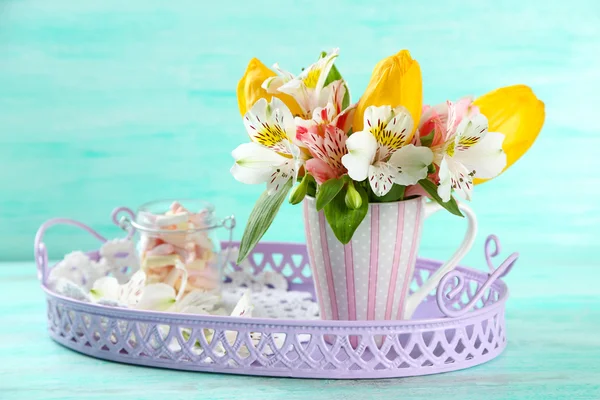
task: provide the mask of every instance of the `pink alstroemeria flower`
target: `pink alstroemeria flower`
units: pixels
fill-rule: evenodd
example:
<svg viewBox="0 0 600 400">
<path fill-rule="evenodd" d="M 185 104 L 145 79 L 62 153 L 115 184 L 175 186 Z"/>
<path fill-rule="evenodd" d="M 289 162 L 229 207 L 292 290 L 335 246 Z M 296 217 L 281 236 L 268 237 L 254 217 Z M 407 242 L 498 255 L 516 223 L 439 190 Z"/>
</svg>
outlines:
<svg viewBox="0 0 600 400">
<path fill-rule="evenodd" d="M 319 185 L 330 179 L 339 178 L 348 172 L 340 160 L 347 153 L 346 144 L 347 135 L 344 131 L 333 125 L 327 125 L 323 127 L 310 127 L 306 133 L 302 135 L 301 140 L 307 147 L 313 157 L 305 162 L 305 170 L 314 177 Z M 324 128 L 323 136 L 320 135 L 321 131 L 319 128 Z"/>
<path fill-rule="evenodd" d="M 301 147 L 305 147 L 313 158 L 306 161 L 305 166 L 306 171 L 312 175 L 319 185 L 330 179 L 342 177 L 347 171 L 341 162 L 341 157 L 347 153 L 346 145 L 347 133 L 350 129 L 356 105 L 343 109 L 343 99 L 346 94 L 346 87 L 344 81 L 339 80 L 331 83 L 331 95 L 326 106 L 317 108 L 313 112 L 312 119 L 307 120 L 300 118 L 295 118 L 296 128 L 296 144 Z"/>
<path fill-rule="evenodd" d="M 433 130 L 434 134 L 430 147 L 441 146 L 448 138 L 465 116 L 479 114 L 479 109 L 473 105 L 473 99 L 470 97 L 465 97 L 454 103 L 448 101 L 434 106 L 426 105 L 423 106 L 421 117 L 418 128 L 418 135 L 415 135 L 415 144 L 420 145 L 423 137 L 428 136 Z M 454 122 L 452 127 L 447 126 L 449 109 L 450 104 L 455 112 Z"/>
</svg>

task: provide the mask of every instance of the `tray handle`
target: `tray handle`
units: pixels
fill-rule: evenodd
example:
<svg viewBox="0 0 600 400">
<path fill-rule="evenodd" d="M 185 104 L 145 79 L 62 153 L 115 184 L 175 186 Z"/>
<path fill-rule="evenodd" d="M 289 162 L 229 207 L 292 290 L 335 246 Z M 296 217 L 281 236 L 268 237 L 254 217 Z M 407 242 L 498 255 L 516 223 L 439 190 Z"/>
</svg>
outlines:
<svg viewBox="0 0 600 400">
<path fill-rule="evenodd" d="M 460 271 L 456 270 L 451 271 L 443 277 L 438 286 L 436 293 L 436 297 L 438 306 L 445 316 L 452 318 L 460 317 L 471 310 L 495 281 L 502 278 L 508 274 L 512 269 L 519 256 L 519 252 L 514 252 L 509 256 L 496 268 L 494 265 L 492 258 L 498 256 L 501 250 L 500 242 L 497 236 L 493 235 L 489 235 L 486 240 L 485 245 L 485 254 L 486 262 L 490 271 L 489 276 L 485 283 L 481 286 L 468 303 L 458 309 L 449 306 L 459 302 L 464 289 L 465 279 L 463 275 Z M 446 292 L 449 287 L 451 289 L 446 293 Z"/>
<path fill-rule="evenodd" d="M 103 243 L 107 241 L 107 239 L 96 231 L 87 225 L 75 220 L 67 218 L 52 218 L 41 225 L 36 234 L 34 241 L 34 256 L 37 268 L 37 275 L 39 280 L 45 285 L 48 273 L 48 259 L 47 248 L 43 241 L 43 238 L 47 230 L 52 227 L 58 225 L 68 225 L 77 227 L 87 232 Z M 111 219 L 116 226 L 121 226 L 118 216 L 122 213 L 129 214 L 132 218 L 134 215 L 133 211 L 126 207 L 117 207 L 111 214 Z M 128 233 L 127 240 L 135 233 L 131 231 Z"/>
</svg>

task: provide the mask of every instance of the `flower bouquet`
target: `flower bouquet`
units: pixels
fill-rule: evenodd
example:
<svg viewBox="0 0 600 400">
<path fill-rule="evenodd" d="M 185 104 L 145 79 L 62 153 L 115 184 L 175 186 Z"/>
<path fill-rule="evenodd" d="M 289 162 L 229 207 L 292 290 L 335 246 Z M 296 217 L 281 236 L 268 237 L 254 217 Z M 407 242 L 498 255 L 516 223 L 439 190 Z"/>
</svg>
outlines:
<svg viewBox="0 0 600 400">
<path fill-rule="evenodd" d="M 352 320 L 409 319 L 421 301 L 470 249 L 476 233 L 476 219 L 469 207 L 455 200 L 454 195 L 470 201 L 474 186 L 499 175 L 529 149 L 541 129 L 544 119 L 544 105 L 527 86 L 519 85 L 501 88 L 476 99 L 469 97 L 432 106 L 423 105 L 421 68 L 406 49 L 380 61 L 375 67 L 365 92 L 355 104 L 351 102 L 348 86 L 334 64 L 338 49 L 326 53 L 296 76 L 274 65 L 275 73 L 256 59 L 251 60 L 237 88 L 238 104 L 251 142 L 240 145 L 232 153 L 235 163 L 230 172 L 238 181 L 248 184 L 266 184 L 266 189 L 252 211 L 241 242 L 238 263 L 245 258 L 267 230 L 285 198 L 294 205 L 303 202 L 307 245 L 322 318 Z M 439 269 L 418 292 L 408 295 L 424 219 L 440 209 L 469 218 L 469 228 L 461 246 L 450 260 Z"/>
</svg>

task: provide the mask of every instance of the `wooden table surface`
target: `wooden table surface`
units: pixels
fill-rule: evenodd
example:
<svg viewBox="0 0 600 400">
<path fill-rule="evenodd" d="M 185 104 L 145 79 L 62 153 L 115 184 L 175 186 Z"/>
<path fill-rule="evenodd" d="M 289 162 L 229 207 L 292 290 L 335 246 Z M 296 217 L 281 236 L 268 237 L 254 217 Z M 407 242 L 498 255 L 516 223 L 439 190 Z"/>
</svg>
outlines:
<svg viewBox="0 0 600 400">
<path fill-rule="evenodd" d="M 36 278 L 33 263 L 0 263 L 0 399 L 148 399 L 233 399 L 294 400 L 387 398 L 392 399 L 545 399 L 600 399 L 600 301 L 597 296 L 559 296 L 554 300 L 519 296 L 509 299 L 507 314 L 508 347 L 500 357 L 488 363 L 468 370 L 425 377 L 361 381 L 346 381 L 251 377 L 165 370 L 119 364 L 95 359 L 73 352 L 53 342 L 46 333 L 44 296 Z"/>
</svg>

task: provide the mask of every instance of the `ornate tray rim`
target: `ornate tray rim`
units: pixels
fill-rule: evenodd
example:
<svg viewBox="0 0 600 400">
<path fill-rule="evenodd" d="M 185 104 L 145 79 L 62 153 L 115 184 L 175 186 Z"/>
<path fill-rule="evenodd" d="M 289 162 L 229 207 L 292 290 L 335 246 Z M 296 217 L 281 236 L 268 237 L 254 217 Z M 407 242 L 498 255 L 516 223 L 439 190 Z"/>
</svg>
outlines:
<svg viewBox="0 0 600 400">
<path fill-rule="evenodd" d="M 35 239 L 35 257 L 42 288 L 46 295 L 49 335 L 56 342 L 70 349 L 92 357 L 129 364 L 184 370 L 233 374 L 309 378 L 344 379 L 372 379 L 426 375 L 464 369 L 487 362 L 501 354 L 507 344 L 505 326 L 505 304 L 509 294 L 508 286 L 500 279 L 510 271 L 518 257 L 518 253 L 513 253 L 496 269 L 490 258 L 497 256 L 501 248 L 498 239 L 492 235 L 486 241 L 485 254 L 490 273 L 460 266 L 446 275 L 438 287 L 436 297 L 440 309 L 446 317 L 395 321 L 347 321 L 307 320 L 198 315 L 127 309 L 83 302 L 53 292 L 46 284 L 49 268 L 46 249 L 42 239 L 45 230 L 55 224 L 65 224 L 77 226 L 87 231 L 102 241 L 107 241 L 90 227 L 73 220 L 60 218 L 48 221 L 40 227 Z M 286 353 L 289 345 L 302 347 L 299 340 L 299 332 L 319 336 L 322 343 L 316 346 L 324 346 L 323 338 L 337 334 L 335 343 L 328 346 L 344 350 L 348 358 L 339 362 L 347 362 L 363 356 L 364 351 L 372 352 L 373 358 L 382 357 L 378 350 L 382 347 L 371 348 L 375 336 L 395 337 L 395 343 L 399 343 L 398 335 L 408 334 L 410 344 L 414 343 L 413 335 L 419 336 L 417 343 L 423 343 L 425 333 L 435 338 L 440 335 L 447 335 L 450 329 L 461 339 L 469 326 L 479 334 L 494 336 L 495 347 L 486 350 L 481 354 L 469 353 L 465 359 L 448 362 L 425 365 L 379 369 L 351 370 L 306 369 L 268 365 L 241 365 L 236 355 L 239 348 L 248 344 L 245 338 L 236 340 L 228 349 L 234 353 L 227 356 L 227 362 L 236 361 L 239 365 L 219 364 L 219 360 L 211 356 L 213 348 L 202 350 L 202 357 L 211 357 L 213 364 L 204 362 L 183 362 L 179 359 L 162 360 L 154 354 L 144 359 L 140 355 L 97 349 L 88 343 L 83 345 L 72 336 L 64 336 L 64 332 L 51 329 L 51 312 L 58 312 L 58 307 L 66 308 L 67 312 L 84 313 L 89 317 L 110 318 L 130 324 L 150 324 L 155 328 L 160 325 L 174 325 L 181 329 L 186 326 L 195 326 L 193 331 L 211 329 L 223 336 L 225 331 L 236 330 L 237 334 L 249 336 L 249 332 L 259 332 L 274 344 L 271 335 L 284 331 L 286 335 L 293 335 L 292 339 L 285 338 Z M 464 290 L 461 286 L 466 279 L 477 281 L 479 285 L 475 293 L 471 293 L 464 308 L 457 311 L 445 310 L 442 305 L 444 296 L 451 297 Z M 261 242 L 257 247 L 257 251 L 272 252 L 273 247 L 302 251 L 304 244 L 279 242 Z M 363 353 L 351 355 L 352 349 L 348 338 L 369 335 L 369 341 L 363 348 Z M 441 265 L 440 261 L 418 257 L 417 268 L 433 272 Z M 490 287 L 496 292 L 496 299 L 489 305 L 489 296 L 478 309 L 470 310 Z M 433 356 L 434 352 L 428 346 L 419 359 Z M 113 213 L 113 221 L 118 224 L 116 215 L 124 209 L 119 207 Z M 444 290 L 451 281 L 458 281 L 454 289 Z M 148 340 L 152 335 L 148 330 L 142 340 Z M 319 362 L 329 361 L 332 355 L 324 356 Z M 298 354 L 307 349 L 290 348 Z M 174 338 L 178 334 L 168 334 L 168 341 Z M 254 349 L 255 362 L 259 350 Z M 146 350 L 147 343 L 141 342 L 142 347 Z M 92 257 L 97 251 L 86 253 Z M 396 344 L 392 344 L 392 349 L 397 351 Z M 487 328 L 479 326 L 485 321 Z M 182 348 L 187 345 L 178 341 Z M 101 337 L 102 343 L 109 343 Z M 426 301 L 434 301 L 430 296 Z M 456 344 L 445 343 L 450 347 Z M 366 363 L 373 360 L 360 360 Z M 403 347 L 400 352 L 407 353 Z"/>
</svg>

